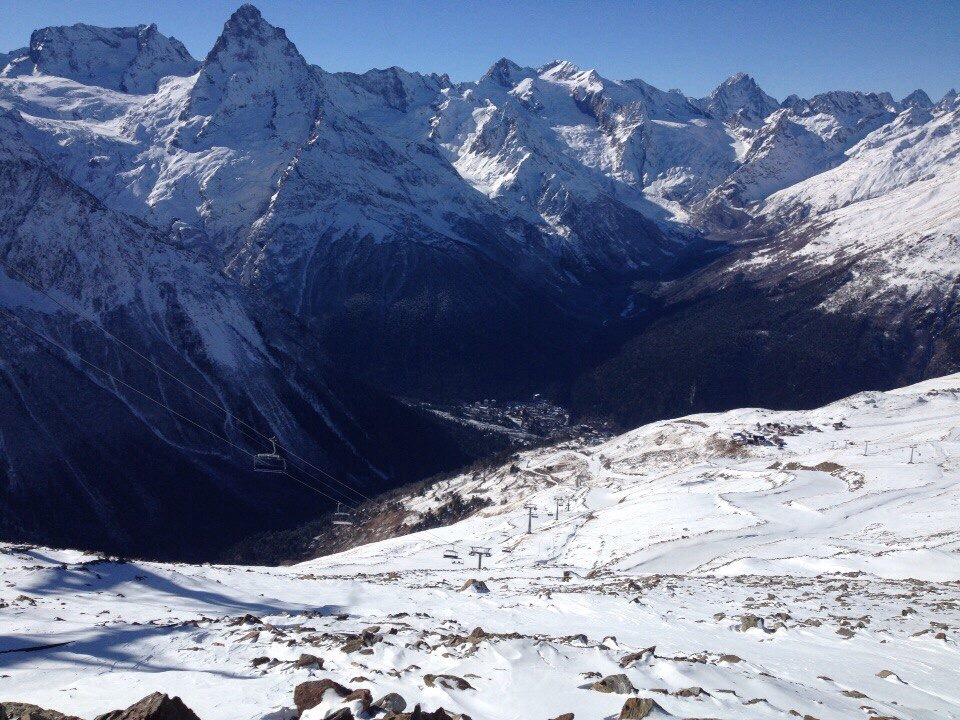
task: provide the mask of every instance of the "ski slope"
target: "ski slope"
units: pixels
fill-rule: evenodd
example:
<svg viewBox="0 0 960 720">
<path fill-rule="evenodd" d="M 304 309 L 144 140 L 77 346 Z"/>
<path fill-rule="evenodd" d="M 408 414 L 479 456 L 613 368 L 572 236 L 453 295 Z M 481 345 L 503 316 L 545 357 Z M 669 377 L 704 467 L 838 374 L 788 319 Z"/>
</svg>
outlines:
<svg viewBox="0 0 960 720">
<path fill-rule="evenodd" d="M 331 678 L 351 688 L 369 688 L 375 698 L 393 691 L 431 711 L 441 706 L 477 719 L 551 718 L 570 711 L 578 718 L 616 718 L 627 696 L 590 688 L 601 677 L 623 672 L 638 694 L 659 704 L 653 716 L 732 718 L 959 718 L 960 710 L 957 633 L 960 618 L 957 455 L 960 450 L 960 374 L 889 392 L 862 393 L 820 409 L 793 413 L 748 409 L 653 423 L 594 447 L 570 443 L 520 454 L 502 467 L 458 476 L 402 501 L 413 516 L 443 502 L 450 492 L 488 497 L 492 505 L 456 525 L 385 541 L 291 567 L 274 568 L 117 562 L 74 551 L 3 545 L 0 558 L 0 695 L 89 718 L 158 691 L 180 695 L 204 720 L 294 717 L 293 688 L 307 679 Z M 780 423 L 803 431 L 782 436 L 786 445 L 737 445 L 733 433 L 756 432 L 757 424 Z M 462 690 L 429 684 L 426 675 L 453 674 L 471 685 Z M 304 714 L 305 720 L 318 720 L 341 706 L 330 701 Z M 302 652 L 323 658 L 324 670 L 294 665 Z M 471 545 L 491 547 L 481 571 L 468 554 Z M 447 542 L 455 543 L 463 564 L 442 558 Z M 487 592 L 462 588 L 469 579 L 484 580 Z M 537 509 L 528 535 L 528 503 Z"/>
</svg>

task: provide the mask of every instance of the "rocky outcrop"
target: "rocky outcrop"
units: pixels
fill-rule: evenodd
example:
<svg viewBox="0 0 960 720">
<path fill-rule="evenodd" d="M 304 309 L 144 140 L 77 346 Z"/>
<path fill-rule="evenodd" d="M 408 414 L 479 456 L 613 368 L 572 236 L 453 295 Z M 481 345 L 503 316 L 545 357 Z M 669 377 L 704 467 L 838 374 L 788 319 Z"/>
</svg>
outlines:
<svg viewBox="0 0 960 720">
<path fill-rule="evenodd" d="M 163 693 L 155 692 L 130 706 L 125 710 L 118 710 L 98 716 L 95 720 L 199 720 L 198 716 L 177 697 L 172 698 Z"/>
</svg>

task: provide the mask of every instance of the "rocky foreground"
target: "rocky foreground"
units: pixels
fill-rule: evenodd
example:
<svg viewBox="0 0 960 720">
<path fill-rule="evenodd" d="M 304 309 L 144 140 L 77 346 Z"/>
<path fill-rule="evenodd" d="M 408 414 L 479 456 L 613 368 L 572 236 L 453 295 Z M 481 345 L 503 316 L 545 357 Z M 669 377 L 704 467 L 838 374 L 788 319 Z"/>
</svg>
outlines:
<svg viewBox="0 0 960 720">
<path fill-rule="evenodd" d="M 501 467 L 472 470 L 396 500 L 395 512 L 413 522 L 446 503 L 452 493 L 483 500 L 472 514 L 448 527 L 401 535 L 287 568 L 149 563 L 39 547 L 0 545 L 0 698 L 91 719 L 150 697 L 160 706 L 181 708 L 175 697 L 203 720 L 294 720 L 469 717 L 478 720 L 663 717 L 761 719 L 772 718 L 940 720 L 960 717 L 960 537 L 955 523 L 960 511 L 960 377 L 953 376 L 886 393 L 864 393 L 808 413 L 749 409 L 655 423 L 598 445 L 569 443 L 522 453 Z M 6 704 L 10 719 L 41 711 Z M 480 569 L 473 548 L 489 548 Z"/>
</svg>

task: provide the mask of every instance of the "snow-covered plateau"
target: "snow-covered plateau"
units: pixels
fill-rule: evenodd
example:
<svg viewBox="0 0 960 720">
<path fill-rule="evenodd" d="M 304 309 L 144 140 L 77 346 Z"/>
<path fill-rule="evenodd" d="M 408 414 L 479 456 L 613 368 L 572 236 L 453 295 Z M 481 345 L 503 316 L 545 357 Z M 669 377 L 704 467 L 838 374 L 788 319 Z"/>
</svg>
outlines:
<svg viewBox="0 0 960 720">
<path fill-rule="evenodd" d="M 960 374 L 893 391 L 861 393 L 813 411 L 738 410 L 652 423 L 596 446 L 572 442 L 519 453 L 501 467 L 462 474 L 400 499 L 406 513 L 422 514 L 454 493 L 487 498 L 491 504 L 455 525 L 391 539 L 286 568 L 124 562 L 81 552 L 5 544 L 0 555 L 0 696 L 90 718 L 158 691 L 178 696 L 204 720 L 294 717 L 294 687 L 311 680 L 330 679 L 350 690 L 368 689 L 375 700 L 392 692 L 430 712 L 439 707 L 477 719 L 645 717 L 725 718 L 926 719 L 960 718 L 960 530 Z M 385 716 L 359 692 L 346 701 L 334 686 L 302 718 L 318 720 L 349 707 L 353 717 Z M 479 570 L 471 548 L 490 548 Z"/>
</svg>

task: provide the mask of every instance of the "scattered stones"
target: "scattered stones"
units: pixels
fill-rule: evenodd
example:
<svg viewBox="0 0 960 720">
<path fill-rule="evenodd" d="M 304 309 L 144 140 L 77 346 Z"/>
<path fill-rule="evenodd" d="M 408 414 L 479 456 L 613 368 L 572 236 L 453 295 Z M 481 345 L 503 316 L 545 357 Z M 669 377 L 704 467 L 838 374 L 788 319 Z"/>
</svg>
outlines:
<svg viewBox="0 0 960 720">
<path fill-rule="evenodd" d="M 424 677 L 425 684 L 429 687 L 440 687 L 450 690 L 461 690 L 476 689 L 466 680 L 458 676 L 447 674 L 442 674 L 436 675 L 427 673 Z"/>
<path fill-rule="evenodd" d="M 698 697 L 706 692 L 701 687 L 695 686 L 691 686 L 691 687 L 680 689 L 671 694 L 677 697 Z"/>
<path fill-rule="evenodd" d="M 836 631 L 836 634 L 846 639 L 853 638 L 856 633 L 848 628 L 842 627 Z"/>
<path fill-rule="evenodd" d="M 628 677 L 624 674 L 609 675 L 591 686 L 594 690 L 605 693 L 628 694 L 636 692 L 636 688 L 632 684 Z"/>
</svg>

